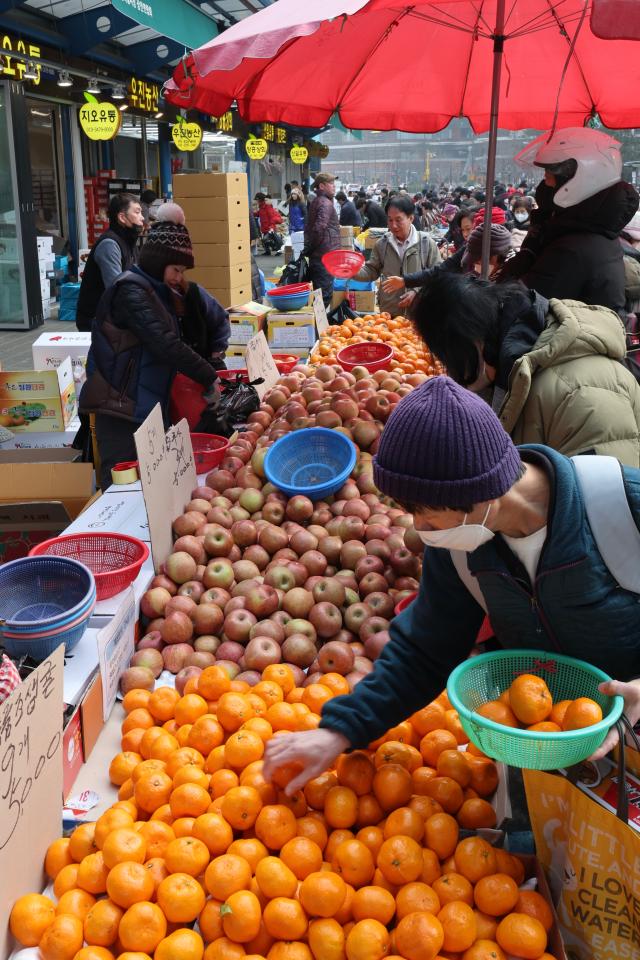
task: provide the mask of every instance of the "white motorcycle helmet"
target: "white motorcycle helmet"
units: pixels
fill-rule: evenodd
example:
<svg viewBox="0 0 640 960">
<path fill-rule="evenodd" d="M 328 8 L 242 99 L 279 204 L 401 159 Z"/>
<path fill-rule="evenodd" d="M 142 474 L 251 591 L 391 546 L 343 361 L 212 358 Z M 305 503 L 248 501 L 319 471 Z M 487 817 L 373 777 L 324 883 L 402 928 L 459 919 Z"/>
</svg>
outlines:
<svg viewBox="0 0 640 960">
<path fill-rule="evenodd" d="M 621 180 L 622 160 L 619 142 L 606 133 L 587 127 L 568 127 L 556 131 L 549 139 L 549 133 L 543 133 L 524 148 L 514 158 L 521 166 L 551 168 L 560 167 L 559 173 L 566 171 L 568 161 L 574 161 L 575 173 L 558 188 L 553 199 L 555 205 L 564 208 L 573 206 Z"/>
</svg>

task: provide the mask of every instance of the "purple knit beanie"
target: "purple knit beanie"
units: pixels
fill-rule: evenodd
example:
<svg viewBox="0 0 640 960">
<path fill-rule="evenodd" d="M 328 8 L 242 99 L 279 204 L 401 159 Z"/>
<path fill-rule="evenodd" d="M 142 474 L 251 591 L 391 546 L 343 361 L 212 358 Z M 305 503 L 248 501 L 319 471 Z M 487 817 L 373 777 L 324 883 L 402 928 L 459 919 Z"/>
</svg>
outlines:
<svg viewBox="0 0 640 960">
<path fill-rule="evenodd" d="M 438 376 L 424 383 L 401 400 L 386 423 L 374 463 L 374 482 L 383 493 L 401 502 L 454 509 L 498 498 L 508 491 L 519 476 L 521 461 L 517 449 L 489 405 L 482 399 L 445 376 Z"/>
</svg>

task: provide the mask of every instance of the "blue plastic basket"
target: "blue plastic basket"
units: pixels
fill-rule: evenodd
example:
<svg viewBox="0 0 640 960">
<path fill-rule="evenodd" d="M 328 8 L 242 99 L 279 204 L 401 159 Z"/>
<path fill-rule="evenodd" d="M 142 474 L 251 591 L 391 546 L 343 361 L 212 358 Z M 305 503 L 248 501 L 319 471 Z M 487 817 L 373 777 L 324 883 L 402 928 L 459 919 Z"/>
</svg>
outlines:
<svg viewBox="0 0 640 960">
<path fill-rule="evenodd" d="M 273 296 L 267 292 L 267 297 L 273 307 L 280 311 L 286 312 L 290 311 L 299 310 L 308 304 L 309 298 L 309 291 L 302 292 L 304 293 L 287 295 Z"/>
<path fill-rule="evenodd" d="M 0 567 L 0 618 L 12 632 L 29 632 L 58 627 L 75 619 L 90 606 L 96 590 L 94 578 L 90 570 L 77 560 L 53 556 L 19 558 Z"/>
<path fill-rule="evenodd" d="M 68 614 L 54 622 L 42 623 L 36 620 L 26 626 L 16 626 L 10 621 L 4 621 L 0 626 L 0 637 L 11 637 L 15 639 L 30 639 L 61 632 L 66 627 L 72 628 L 93 611 L 96 603 L 96 595 L 95 590 L 83 605 L 72 614 Z M 35 604 L 32 611 L 37 612 Z"/>
<path fill-rule="evenodd" d="M 2 638 L 3 646 L 10 655 L 15 657 L 28 656 L 38 661 L 43 661 L 54 652 L 60 644 L 64 644 L 65 653 L 70 653 L 79 643 L 87 628 L 93 608 L 88 611 L 85 619 L 69 631 L 53 636 L 20 640 L 6 637 Z"/>
<path fill-rule="evenodd" d="M 264 468 L 267 479 L 290 497 L 299 494 L 318 500 L 335 492 L 343 485 L 355 466 L 357 454 L 355 444 L 344 435 L 333 430 L 321 427 L 315 427 L 295 431 L 279 439 L 269 449 L 264 460 Z"/>
</svg>

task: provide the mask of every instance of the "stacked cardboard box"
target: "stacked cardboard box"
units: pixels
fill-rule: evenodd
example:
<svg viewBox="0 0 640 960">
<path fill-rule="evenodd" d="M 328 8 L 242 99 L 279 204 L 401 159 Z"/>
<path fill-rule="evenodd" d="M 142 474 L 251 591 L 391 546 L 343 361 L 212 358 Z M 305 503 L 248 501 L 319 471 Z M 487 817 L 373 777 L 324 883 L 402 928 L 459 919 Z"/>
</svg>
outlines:
<svg viewBox="0 0 640 960">
<path fill-rule="evenodd" d="M 174 200 L 183 208 L 194 249 L 195 268 L 189 274 L 189 279 L 200 284 L 226 308 L 251 301 L 251 263 L 250 252 L 248 187 L 246 174 L 238 173 L 175 174 L 173 181 Z"/>
</svg>

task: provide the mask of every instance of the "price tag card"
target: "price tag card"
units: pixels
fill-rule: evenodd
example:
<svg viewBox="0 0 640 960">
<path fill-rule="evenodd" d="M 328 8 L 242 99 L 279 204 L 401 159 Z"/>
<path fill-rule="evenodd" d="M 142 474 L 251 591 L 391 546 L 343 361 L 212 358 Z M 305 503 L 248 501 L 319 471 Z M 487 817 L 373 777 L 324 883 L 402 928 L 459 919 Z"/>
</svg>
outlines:
<svg viewBox="0 0 640 960">
<path fill-rule="evenodd" d="M 62 741 L 63 701 L 62 690 L 63 678 L 64 648 L 61 644 L 0 706 L 0 903 L 4 904 L 5 918 L 14 900 L 28 892 L 41 890 L 44 884 L 43 853 L 51 842 L 60 836 L 63 781 Z M 12 944 L 6 919 L 0 928 L 0 957 L 10 956 Z"/>
<path fill-rule="evenodd" d="M 139 464 L 141 482 L 147 513 L 153 560 L 156 572 L 169 555 L 173 546 L 172 521 L 182 513 L 189 500 L 191 492 L 197 484 L 195 462 L 187 422 L 183 420 L 165 434 L 161 409 L 158 403 L 134 435 Z"/>
<path fill-rule="evenodd" d="M 329 327 L 329 323 L 322 295 L 322 291 L 319 289 L 314 290 L 312 295 L 313 299 L 313 308 L 315 319 L 317 332 L 319 337 L 323 335 Z"/>
<path fill-rule="evenodd" d="M 135 627 L 136 615 L 134 593 L 130 585 L 120 607 L 111 621 L 97 634 L 98 654 L 102 682 L 103 700 L 103 721 L 107 722 L 116 699 L 120 677 L 128 666 L 135 649 Z"/>
<path fill-rule="evenodd" d="M 261 331 L 248 341 L 246 349 L 246 364 L 250 380 L 261 378 L 265 379 L 263 384 L 257 384 L 255 388 L 261 400 L 264 396 L 276 383 L 280 375 L 270 350 L 264 333 Z"/>
</svg>

